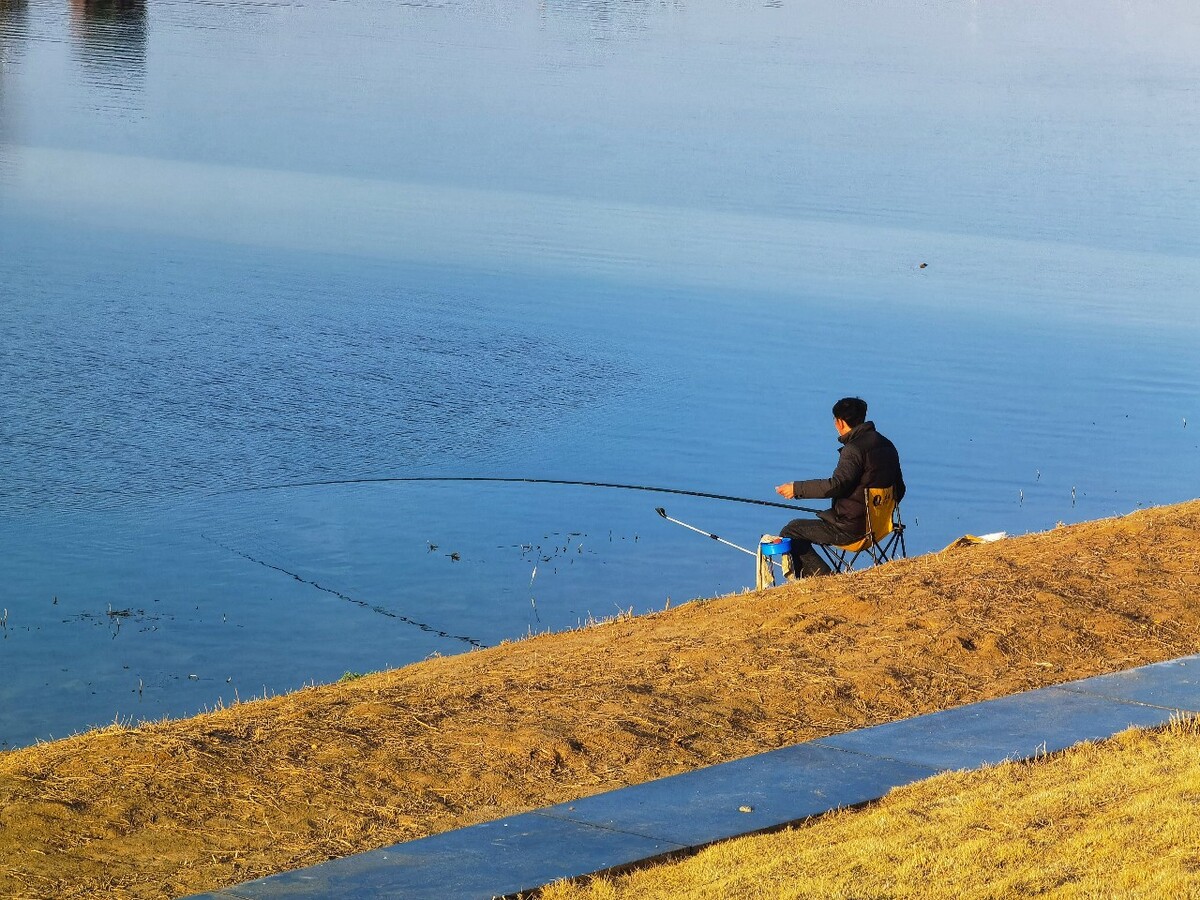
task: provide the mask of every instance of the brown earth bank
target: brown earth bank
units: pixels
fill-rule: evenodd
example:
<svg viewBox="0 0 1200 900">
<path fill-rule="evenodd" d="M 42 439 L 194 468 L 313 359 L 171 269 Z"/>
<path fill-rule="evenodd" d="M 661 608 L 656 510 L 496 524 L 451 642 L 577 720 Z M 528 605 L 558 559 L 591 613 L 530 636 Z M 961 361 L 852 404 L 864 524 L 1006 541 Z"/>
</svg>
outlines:
<svg viewBox="0 0 1200 900">
<path fill-rule="evenodd" d="M 897 562 L 869 571 L 687 604 L 668 611 L 530 639 L 237 706 L 185 720 L 107 729 L 0 754 L 0 897 L 172 897 L 224 887 L 249 879 L 859 727 L 1200 651 L 1200 500 L 1182 504 Z"/>
</svg>

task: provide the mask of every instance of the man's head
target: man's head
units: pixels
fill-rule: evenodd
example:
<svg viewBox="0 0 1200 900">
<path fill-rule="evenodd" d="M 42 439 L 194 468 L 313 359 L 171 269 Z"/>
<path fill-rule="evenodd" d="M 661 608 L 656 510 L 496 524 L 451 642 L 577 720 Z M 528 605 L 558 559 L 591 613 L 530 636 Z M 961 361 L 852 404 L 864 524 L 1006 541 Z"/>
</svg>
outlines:
<svg viewBox="0 0 1200 900">
<path fill-rule="evenodd" d="M 855 397 L 846 397 L 834 404 L 832 411 L 835 423 L 844 423 L 845 428 L 838 426 L 839 434 L 843 434 L 865 421 L 867 413 L 867 403 L 862 399 Z"/>
</svg>

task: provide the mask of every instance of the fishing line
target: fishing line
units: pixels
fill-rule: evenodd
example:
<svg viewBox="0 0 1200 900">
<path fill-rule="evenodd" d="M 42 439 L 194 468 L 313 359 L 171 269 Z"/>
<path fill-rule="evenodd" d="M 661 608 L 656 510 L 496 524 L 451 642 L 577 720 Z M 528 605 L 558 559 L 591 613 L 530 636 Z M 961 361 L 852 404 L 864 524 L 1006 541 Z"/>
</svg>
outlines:
<svg viewBox="0 0 1200 900">
<path fill-rule="evenodd" d="M 454 635 L 390 610 L 383 606 L 371 604 L 347 595 L 335 589 L 327 587 L 288 570 L 221 543 L 205 534 L 201 534 L 201 537 L 217 546 L 242 558 L 272 570 L 289 576 L 298 581 L 351 603 L 418 628 L 426 632 L 445 638 L 460 641 L 481 649 L 487 646 L 478 640 L 467 636 Z"/>
<path fill-rule="evenodd" d="M 300 482 L 242 488 L 238 491 L 263 491 L 307 487 L 405 482 L 478 482 L 543 484 L 592 487 L 662 493 L 781 508 L 816 514 L 822 511 L 812 508 L 790 504 L 704 492 L 662 487 L 585 481 L 533 478 L 464 476 L 409 476 L 405 477 L 374 477 Z"/>
</svg>

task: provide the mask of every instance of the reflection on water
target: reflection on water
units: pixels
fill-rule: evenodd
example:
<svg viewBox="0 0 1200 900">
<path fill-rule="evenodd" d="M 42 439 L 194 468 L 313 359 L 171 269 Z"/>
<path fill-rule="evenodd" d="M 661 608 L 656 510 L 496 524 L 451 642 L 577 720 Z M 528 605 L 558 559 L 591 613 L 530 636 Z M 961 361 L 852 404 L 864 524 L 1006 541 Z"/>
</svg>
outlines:
<svg viewBox="0 0 1200 900">
<path fill-rule="evenodd" d="M 0 0 L 0 179 L 7 175 L 11 164 L 7 149 L 14 139 L 16 126 L 14 122 L 15 112 L 10 106 L 8 86 L 9 70 L 15 66 L 24 49 L 28 27 L 28 0 Z"/>
<path fill-rule="evenodd" d="M 683 10 L 685 6 L 682 0 L 670 2 L 650 2 L 644 0 L 561 0 L 540 0 L 539 13 L 543 24 L 552 20 L 569 21 L 587 28 L 590 40 L 605 41 L 628 36 L 647 29 L 653 16 L 658 16 L 667 10 Z"/>
<path fill-rule="evenodd" d="M 71 0 L 72 33 L 75 40 L 79 58 L 83 65 L 86 80 L 94 86 L 111 90 L 115 96 L 140 91 L 144 82 L 147 39 L 148 15 L 145 0 Z"/>
<path fill-rule="evenodd" d="M 28 0 L 0 0 L 0 73 L 12 61 L 22 42 L 27 29 L 28 11 Z"/>
<path fill-rule="evenodd" d="M 0 146 L 10 140 L 10 113 L 6 101 L 6 84 L 10 67 L 14 66 L 24 47 L 28 26 L 28 0 L 0 0 Z"/>
<path fill-rule="evenodd" d="M 28 11 L 28 0 L 0 0 L 0 60 L 7 61 L 8 57 L 7 52 L 10 37 L 24 32 Z"/>
</svg>

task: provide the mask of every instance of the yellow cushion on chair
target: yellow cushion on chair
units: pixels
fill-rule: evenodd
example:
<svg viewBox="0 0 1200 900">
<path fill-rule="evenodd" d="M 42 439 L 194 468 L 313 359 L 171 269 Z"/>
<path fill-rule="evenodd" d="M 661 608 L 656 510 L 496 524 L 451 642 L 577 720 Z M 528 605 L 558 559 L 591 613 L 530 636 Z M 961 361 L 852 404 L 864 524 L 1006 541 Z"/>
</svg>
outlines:
<svg viewBox="0 0 1200 900">
<path fill-rule="evenodd" d="M 857 553 L 866 549 L 874 542 L 872 538 L 865 537 L 849 545 L 835 545 L 841 551 L 849 553 Z"/>
</svg>

